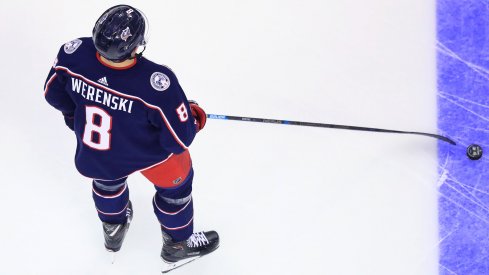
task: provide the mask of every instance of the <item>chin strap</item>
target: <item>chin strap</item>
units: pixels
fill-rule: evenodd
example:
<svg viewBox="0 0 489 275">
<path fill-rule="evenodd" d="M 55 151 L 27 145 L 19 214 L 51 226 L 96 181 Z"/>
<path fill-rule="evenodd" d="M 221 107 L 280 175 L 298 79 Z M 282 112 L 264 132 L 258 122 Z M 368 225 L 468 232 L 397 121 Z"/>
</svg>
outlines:
<svg viewBox="0 0 489 275">
<path fill-rule="evenodd" d="M 144 50 L 145 52 L 146 47 L 145 45 L 143 49 L 140 53 L 136 53 L 135 56 L 134 56 L 129 59 L 140 58 L 141 58 L 143 54 Z"/>
</svg>

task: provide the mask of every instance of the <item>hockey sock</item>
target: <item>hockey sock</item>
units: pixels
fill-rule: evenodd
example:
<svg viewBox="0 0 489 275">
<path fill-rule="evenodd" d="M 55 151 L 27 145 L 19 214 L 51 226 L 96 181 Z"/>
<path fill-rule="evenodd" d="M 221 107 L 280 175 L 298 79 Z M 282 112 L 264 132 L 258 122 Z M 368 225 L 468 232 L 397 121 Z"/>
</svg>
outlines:
<svg viewBox="0 0 489 275">
<path fill-rule="evenodd" d="M 193 171 L 191 171 L 189 176 L 187 177 L 186 182 L 177 188 L 173 189 L 166 189 L 154 186 L 157 191 L 154 197 L 153 202 L 154 211 L 161 225 L 161 229 L 166 233 L 171 236 L 173 241 L 178 242 L 188 239 L 193 234 L 193 212 L 192 187 Z"/>
<path fill-rule="evenodd" d="M 126 178 L 114 181 L 107 181 L 93 180 L 93 187 L 92 191 L 95 204 L 100 220 L 107 223 L 116 224 L 121 224 L 126 222 L 126 211 L 129 201 L 129 191 L 126 180 Z"/>
</svg>

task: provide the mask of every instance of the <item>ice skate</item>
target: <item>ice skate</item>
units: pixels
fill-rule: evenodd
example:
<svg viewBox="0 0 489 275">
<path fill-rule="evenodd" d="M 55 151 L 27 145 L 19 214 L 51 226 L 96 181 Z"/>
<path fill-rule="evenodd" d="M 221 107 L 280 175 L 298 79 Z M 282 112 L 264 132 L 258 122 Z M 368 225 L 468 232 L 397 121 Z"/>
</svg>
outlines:
<svg viewBox="0 0 489 275">
<path fill-rule="evenodd" d="M 179 242 L 173 242 L 170 236 L 163 232 L 163 247 L 161 253 L 161 257 L 163 261 L 164 265 L 162 273 L 166 273 L 170 271 L 195 260 L 216 250 L 219 245 L 219 237 L 216 231 L 208 231 L 206 232 L 200 232 L 194 233 L 186 240 Z"/>
<path fill-rule="evenodd" d="M 127 206 L 126 212 L 127 222 L 122 224 L 112 224 L 103 222 L 103 227 L 105 243 L 105 248 L 110 252 L 118 252 L 120 249 L 124 240 L 126 234 L 128 230 L 133 216 L 132 204 L 129 200 L 128 208 Z"/>
</svg>

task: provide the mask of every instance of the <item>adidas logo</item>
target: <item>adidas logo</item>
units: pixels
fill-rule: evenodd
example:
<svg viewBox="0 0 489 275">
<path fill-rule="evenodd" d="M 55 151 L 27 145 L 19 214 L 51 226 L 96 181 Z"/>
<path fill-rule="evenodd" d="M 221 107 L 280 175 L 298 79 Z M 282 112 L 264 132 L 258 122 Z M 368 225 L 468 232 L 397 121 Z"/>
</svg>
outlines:
<svg viewBox="0 0 489 275">
<path fill-rule="evenodd" d="M 99 79 L 98 82 L 106 86 L 108 86 L 108 83 L 106 77 L 103 77 Z"/>
</svg>

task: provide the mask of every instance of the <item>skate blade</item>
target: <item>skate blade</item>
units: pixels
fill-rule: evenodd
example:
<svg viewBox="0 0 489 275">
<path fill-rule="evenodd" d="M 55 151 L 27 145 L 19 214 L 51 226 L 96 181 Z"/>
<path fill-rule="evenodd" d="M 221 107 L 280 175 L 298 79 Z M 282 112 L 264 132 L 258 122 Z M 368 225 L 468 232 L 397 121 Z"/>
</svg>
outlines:
<svg viewBox="0 0 489 275">
<path fill-rule="evenodd" d="M 168 262 L 164 260 L 163 259 L 163 264 L 162 273 L 166 273 L 171 271 L 182 266 L 191 262 L 201 257 L 202 256 L 195 256 L 197 257 L 190 258 L 176 262 Z"/>
<path fill-rule="evenodd" d="M 116 260 L 116 256 L 118 253 L 119 252 L 115 252 L 111 250 L 106 250 L 108 251 L 109 259 L 112 265 L 113 264 L 114 264 Z"/>
</svg>

